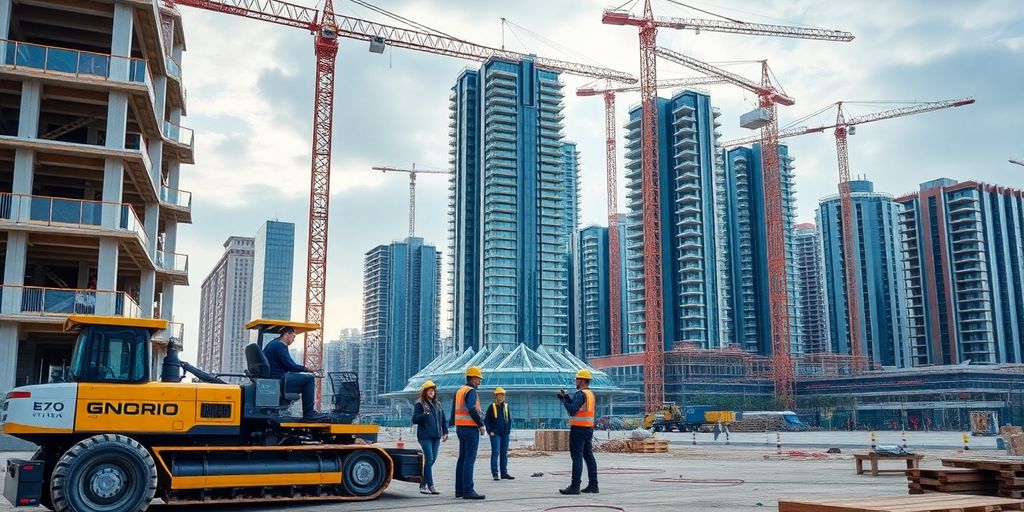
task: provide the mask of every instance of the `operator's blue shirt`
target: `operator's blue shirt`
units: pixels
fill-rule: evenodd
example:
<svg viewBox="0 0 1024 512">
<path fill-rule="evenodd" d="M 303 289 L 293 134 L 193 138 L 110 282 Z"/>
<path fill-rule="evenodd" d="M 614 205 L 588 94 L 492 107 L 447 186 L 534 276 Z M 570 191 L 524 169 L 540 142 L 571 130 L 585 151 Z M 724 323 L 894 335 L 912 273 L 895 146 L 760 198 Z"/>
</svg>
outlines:
<svg viewBox="0 0 1024 512">
<path fill-rule="evenodd" d="M 291 372 L 307 372 L 306 367 L 295 362 L 289 353 L 288 348 L 280 338 L 275 338 L 264 347 L 264 352 L 270 367 L 271 376 L 278 379 L 283 378 L 286 373 Z"/>
</svg>

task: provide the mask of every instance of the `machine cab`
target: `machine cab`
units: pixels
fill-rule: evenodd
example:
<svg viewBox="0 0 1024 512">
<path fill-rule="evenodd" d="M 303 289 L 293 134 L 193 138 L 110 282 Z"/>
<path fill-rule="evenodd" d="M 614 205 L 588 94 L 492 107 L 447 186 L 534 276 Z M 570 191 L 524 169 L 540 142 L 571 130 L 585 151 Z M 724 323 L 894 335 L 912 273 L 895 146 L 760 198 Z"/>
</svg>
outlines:
<svg viewBox="0 0 1024 512">
<path fill-rule="evenodd" d="M 152 378 L 152 361 L 151 338 L 153 334 L 167 328 L 168 321 L 163 319 L 146 319 L 84 315 L 70 315 L 65 323 L 65 331 L 78 331 L 70 367 L 64 379 L 77 382 L 137 384 L 151 382 Z"/>
</svg>

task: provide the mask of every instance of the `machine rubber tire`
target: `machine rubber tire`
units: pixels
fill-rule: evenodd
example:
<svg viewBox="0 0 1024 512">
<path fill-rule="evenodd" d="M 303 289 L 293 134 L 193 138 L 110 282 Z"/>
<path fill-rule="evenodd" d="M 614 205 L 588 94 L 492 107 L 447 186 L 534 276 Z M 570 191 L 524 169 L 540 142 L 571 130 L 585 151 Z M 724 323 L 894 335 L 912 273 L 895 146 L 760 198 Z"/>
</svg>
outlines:
<svg viewBox="0 0 1024 512">
<path fill-rule="evenodd" d="M 80 441 L 61 456 L 54 468 L 51 479 L 50 490 L 55 512 L 142 512 L 147 508 L 154 497 L 157 485 L 157 473 L 154 460 L 149 452 L 136 441 L 126 436 L 113 434 L 101 434 Z"/>
<path fill-rule="evenodd" d="M 345 458 L 342 471 L 343 477 L 343 484 L 347 492 L 355 496 L 368 496 L 376 493 L 384 483 L 387 477 L 387 465 L 380 453 L 374 450 L 359 450 L 350 454 Z"/>
</svg>

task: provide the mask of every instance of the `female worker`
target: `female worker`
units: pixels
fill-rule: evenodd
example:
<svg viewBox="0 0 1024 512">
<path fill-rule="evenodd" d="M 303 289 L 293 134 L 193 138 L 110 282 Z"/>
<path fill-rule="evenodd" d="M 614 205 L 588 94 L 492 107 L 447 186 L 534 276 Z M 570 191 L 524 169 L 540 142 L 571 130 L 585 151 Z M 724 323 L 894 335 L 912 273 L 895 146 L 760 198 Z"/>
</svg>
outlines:
<svg viewBox="0 0 1024 512">
<path fill-rule="evenodd" d="M 437 458 L 441 442 L 447 440 L 448 430 L 445 413 L 436 396 L 436 385 L 428 379 L 422 386 L 419 398 L 415 403 L 412 423 L 418 426 L 417 431 L 417 438 L 421 446 L 424 458 L 423 471 L 423 477 L 420 487 L 420 494 L 441 494 L 435 489 L 432 473 L 432 467 Z"/>
</svg>

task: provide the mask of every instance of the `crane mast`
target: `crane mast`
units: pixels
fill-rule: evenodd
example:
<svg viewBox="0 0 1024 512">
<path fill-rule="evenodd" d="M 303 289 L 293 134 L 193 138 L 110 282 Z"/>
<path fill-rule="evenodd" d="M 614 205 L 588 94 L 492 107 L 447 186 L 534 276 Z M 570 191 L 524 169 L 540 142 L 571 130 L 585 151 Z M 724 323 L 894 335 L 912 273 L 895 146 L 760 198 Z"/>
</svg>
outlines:
<svg viewBox="0 0 1024 512">
<path fill-rule="evenodd" d="M 409 204 L 408 213 L 409 217 L 408 221 L 409 233 L 409 237 L 415 236 L 416 189 L 416 178 L 418 174 L 451 174 L 447 171 L 424 169 L 418 169 L 414 163 L 410 169 L 385 166 L 375 166 L 371 168 L 384 173 L 393 172 L 405 173 L 409 175 Z"/>
<path fill-rule="evenodd" d="M 610 354 L 619 355 L 622 349 L 621 330 L 621 272 L 619 265 L 621 250 L 618 228 L 617 187 L 617 167 L 615 112 L 615 94 L 622 92 L 635 92 L 641 89 L 636 85 L 612 85 L 610 81 L 605 87 L 582 87 L 577 89 L 577 96 L 603 96 L 605 109 L 605 128 L 607 195 L 607 207 L 609 238 L 608 256 L 609 260 L 610 344 Z M 657 88 L 681 87 L 721 83 L 719 79 L 712 77 L 690 77 L 657 81 Z"/>
<path fill-rule="evenodd" d="M 760 83 L 748 79 L 699 60 L 664 48 L 658 47 L 657 54 L 663 58 L 721 79 L 728 83 L 753 92 L 758 95 L 762 118 L 760 123 L 763 188 L 766 231 L 766 242 L 771 344 L 771 370 L 776 395 L 788 407 L 792 407 L 794 387 L 794 378 L 790 342 L 791 338 L 788 281 L 785 240 L 786 235 L 783 203 L 777 115 L 777 104 L 792 105 L 795 100 L 777 89 L 771 82 L 771 73 L 766 61 L 762 61 Z"/>
<path fill-rule="evenodd" d="M 838 41 L 850 41 L 855 37 L 848 32 L 815 28 L 687 18 L 654 17 L 649 0 L 644 0 L 643 15 L 636 16 L 627 11 L 612 9 L 603 11 L 602 22 L 609 25 L 634 26 L 639 29 L 641 71 L 640 76 L 642 109 L 641 164 L 643 179 L 642 195 L 644 203 L 643 230 L 645 301 L 646 351 L 644 377 L 645 404 L 649 413 L 661 407 L 664 395 L 662 359 L 663 355 L 661 282 L 660 219 L 648 211 L 659 206 L 657 197 L 658 187 L 657 149 L 655 136 L 657 125 L 653 104 L 656 94 L 656 38 L 657 28 L 705 30 L 718 32 Z M 657 326 L 651 325 L 655 319 L 659 322 Z M 778 257 L 785 258 L 784 250 Z M 791 364 L 787 372 L 792 375 Z M 781 218 L 781 212 L 773 216 Z M 657 297 L 652 296 L 654 291 L 658 292 Z M 791 383 L 786 388 L 792 389 Z"/>
<path fill-rule="evenodd" d="M 840 228 L 842 239 L 843 263 L 846 286 L 846 292 L 850 354 L 854 356 L 854 363 L 859 366 L 864 360 L 860 301 L 862 297 L 859 280 L 859 260 L 855 252 L 855 240 L 853 218 L 853 204 L 850 186 L 850 173 L 847 138 L 850 126 L 967 105 L 974 102 L 973 98 L 967 98 L 922 103 L 846 119 L 842 101 L 833 104 L 837 110 L 836 120 L 834 124 L 811 127 L 801 127 L 784 130 L 776 135 L 779 139 L 811 133 L 822 133 L 828 130 L 833 130 L 836 142 L 839 178 L 840 214 Z M 763 133 L 760 137 L 748 137 L 721 143 L 722 147 L 726 148 L 765 140 Z"/>
</svg>

